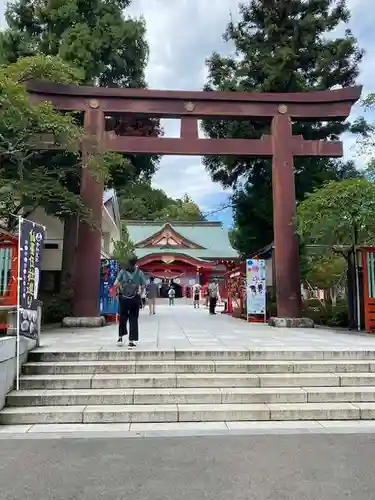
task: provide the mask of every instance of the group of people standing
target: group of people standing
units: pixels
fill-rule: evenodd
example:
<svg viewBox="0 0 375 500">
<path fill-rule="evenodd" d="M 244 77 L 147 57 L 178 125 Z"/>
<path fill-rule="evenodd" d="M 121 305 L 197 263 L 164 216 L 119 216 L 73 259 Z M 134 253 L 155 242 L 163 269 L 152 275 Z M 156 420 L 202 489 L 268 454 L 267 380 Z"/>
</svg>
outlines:
<svg viewBox="0 0 375 500">
<path fill-rule="evenodd" d="M 117 292 L 119 305 L 119 332 L 117 345 L 122 346 L 124 337 L 128 336 L 128 323 L 129 325 L 129 341 L 128 346 L 130 350 L 136 347 L 136 343 L 139 339 L 139 327 L 138 322 L 140 309 L 146 307 L 146 302 L 148 302 L 149 314 L 154 316 L 155 312 L 156 299 L 158 296 L 158 286 L 155 282 L 154 277 L 151 277 L 148 284 L 142 270 L 138 268 L 136 264 L 137 260 L 133 258 L 126 267 L 120 270 L 114 283 Z M 209 313 L 214 316 L 217 302 L 220 297 L 218 280 L 214 280 L 208 287 Z M 193 300 L 194 308 L 199 307 L 200 291 L 200 285 L 194 285 L 193 290 Z M 176 293 L 172 285 L 168 291 L 169 305 L 173 306 Z"/>
</svg>

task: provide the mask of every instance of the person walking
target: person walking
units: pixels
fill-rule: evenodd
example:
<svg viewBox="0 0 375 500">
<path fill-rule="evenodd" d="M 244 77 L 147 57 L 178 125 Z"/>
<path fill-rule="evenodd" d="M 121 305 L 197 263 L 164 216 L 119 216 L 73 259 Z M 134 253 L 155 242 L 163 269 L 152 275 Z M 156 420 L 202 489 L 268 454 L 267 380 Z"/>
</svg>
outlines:
<svg viewBox="0 0 375 500">
<path fill-rule="evenodd" d="M 119 304 L 119 314 L 120 318 L 119 325 L 119 332 L 117 346 L 123 346 L 123 337 L 128 335 L 127 324 L 129 321 L 129 349 L 135 348 L 139 337 L 139 327 L 138 323 L 139 317 L 139 312 L 141 304 L 141 293 L 143 288 L 146 284 L 145 277 L 142 271 L 136 266 L 137 258 L 132 258 L 126 268 L 120 270 L 116 279 L 115 285 L 118 292 Z"/>
<path fill-rule="evenodd" d="M 168 292 L 169 301 L 169 305 L 172 306 L 174 305 L 175 293 L 175 291 L 173 287 L 171 287 Z"/>
<path fill-rule="evenodd" d="M 215 310 L 217 302 L 219 298 L 219 287 L 218 280 L 214 279 L 212 283 L 210 284 L 208 288 L 209 300 L 209 313 L 210 315 L 214 315 L 216 314 Z"/>
<path fill-rule="evenodd" d="M 150 277 L 150 281 L 147 285 L 146 290 L 147 288 L 147 296 L 148 300 L 149 312 L 150 315 L 154 315 L 155 311 L 156 299 L 158 295 L 158 287 L 156 283 L 155 282 L 154 277 Z"/>
<path fill-rule="evenodd" d="M 141 308 L 144 309 L 145 309 L 146 303 L 147 294 L 146 291 L 146 287 L 143 287 L 141 293 Z"/>
<path fill-rule="evenodd" d="M 193 302 L 194 308 L 199 308 L 200 306 L 199 302 L 200 300 L 200 286 L 199 284 L 195 284 L 193 287 Z"/>
</svg>

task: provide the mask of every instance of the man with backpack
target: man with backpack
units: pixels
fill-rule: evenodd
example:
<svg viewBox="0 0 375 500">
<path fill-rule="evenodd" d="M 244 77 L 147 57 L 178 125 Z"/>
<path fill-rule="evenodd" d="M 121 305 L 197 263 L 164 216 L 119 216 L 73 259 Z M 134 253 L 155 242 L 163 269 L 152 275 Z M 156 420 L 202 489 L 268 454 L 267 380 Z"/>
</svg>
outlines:
<svg viewBox="0 0 375 500">
<path fill-rule="evenodd" d="M 141 304 L 141 292 L 146 283 L 145 277 L 142 271 L 136 266 L 137 258 L 132 258 L 126 268 L 120 270 L 116 279 L 115 284 L 118 292 L 119 304 L 119 314 L 120 318 L 119 327 L 119 335 L 117 345 L 122 347 L 123 343 L 123 336 L 128 335 L 127 324 L 129 320 L 129 349 L 135 348 L 139 337 L 139 329 L 138 324 L 139 312 Z"/>
</svg>

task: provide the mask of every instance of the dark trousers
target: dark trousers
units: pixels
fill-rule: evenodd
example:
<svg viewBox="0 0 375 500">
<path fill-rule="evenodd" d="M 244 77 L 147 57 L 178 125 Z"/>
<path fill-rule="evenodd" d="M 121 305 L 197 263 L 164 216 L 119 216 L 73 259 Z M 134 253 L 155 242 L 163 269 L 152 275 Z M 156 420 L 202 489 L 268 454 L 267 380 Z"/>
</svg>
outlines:
<svg viewBox="0 0 375 500">
<path fill-rule="evenodd" d="M 210 297 L 209 300 L 209 313 L 211 314 L 215 314 L 215 310 L 217 302 L 217 298 L 215 297 Z"/>
<path fill-rule="evenodd" d="M 138 320 L 139 316 L 140 304 L 140 297 L 136 296 L 132 298 L 125 298 L 121 296 L 119 298 L 119 314 L 120 318 L 119 325 L 119 338 L 121 338 L 125 335 L 127 335 L 127 324 L 129 320 L 129 341 L 138 341 L 139 335 Z"/>
</svg>

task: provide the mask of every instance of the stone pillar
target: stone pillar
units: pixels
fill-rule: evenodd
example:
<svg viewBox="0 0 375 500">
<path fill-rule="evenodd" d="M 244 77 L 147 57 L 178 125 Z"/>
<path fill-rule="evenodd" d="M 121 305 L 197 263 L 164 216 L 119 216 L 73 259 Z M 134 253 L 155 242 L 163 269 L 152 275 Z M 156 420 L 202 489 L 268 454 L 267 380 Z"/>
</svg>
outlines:
<svg viewBox="0 0 375 500">
<path fill-rule="evenodd" d="M 275 277 L 277 300 L 277 317 L 292 318 L 298 318 L 301 313 L 301 297 L 299 263 L 299 252 L 295 224 L 296 207 L 293 156 L 291 140 L 292 131 L 290 117 L 285 114 L 279 114 L 272 119 L 272 139 L 273 151 L 272 174 L 273 206 L 273 217 L 275 252 Z M 280 106 L 281 113 L 286 110 Z"/>
<path fill-rule="evenodd" d="M 100 261 L 101 257 L 101 238 L 103 191 L 104 187 L 102 182 L 91 173 L 85 166 L 87 159 L 87 153 L 100 146 L 104 131 L 104 113 L 98 107 L 97 101 L 90 101 L 89 106 L 85 111 L 84 120 L 85 131 L 93 137 L 92 142 L 89 138 L 83 150 L 83 163 L 80 194 L 86 205 L 91 210 L 95 228 L 83 222 L 79 224 L 77 253 L 76 258 L 74 300 L 74 315 L 78 318 L 98 318 L 99 314 Z M 90 324 L 84 325 L 80 322 L 80 326 L 91 326 Z"/>
</svg>

